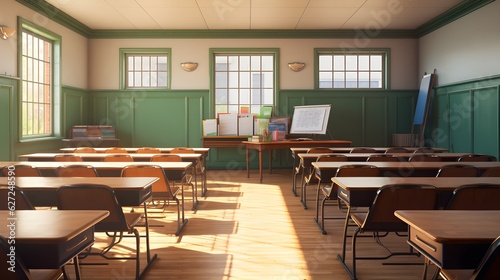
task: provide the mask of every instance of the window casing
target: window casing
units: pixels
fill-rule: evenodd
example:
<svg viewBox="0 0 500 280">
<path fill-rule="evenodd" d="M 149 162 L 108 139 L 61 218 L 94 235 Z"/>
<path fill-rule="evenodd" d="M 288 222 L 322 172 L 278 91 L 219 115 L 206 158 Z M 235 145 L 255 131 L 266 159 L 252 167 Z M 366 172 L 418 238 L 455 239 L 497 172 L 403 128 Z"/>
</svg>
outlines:
<svg viewBox="0 0 500 280">
<path fill-rule="evenodd" d="M 236 50 L 231 52 L 222 52 L 214 51 L 212 56 L 213 62 L 213 86 L 215 109 L 215 116 L 220 113 L 250 113 L 259 114 L 261 106 L 273 106 L 275 102 L 276 82 L 277 51 L 238 51 Z"/>
<path fill-rule="evenodd" d="M 58 118 L 54 117 L 59 115 L 59 108 L 55 106 L 60 98 L 60 75 L 61 37 L 51 32 L 22 19 L 19 19 L 20 35 L 19 69 L 20 73 L 21 83 L 20 112 L 21 110 L 20 133 L 21 139 L 32 139 L 50 137 L 54 136 L 60 131 Z"/>
<path fill-rule="evenodd" d="M 389 50 L 361 50 L 357 49 L 353 50 L 340 49 L 320 50 L 316 49 L 316 53 L 317 71 L 316 88 L 321 89 L 387 89 L 387 86 Z"/>
<path fill-rule="evenodd" d="M 120 49 L 122 76 L 121 84 L 123 89 L 166 89 L 170 88 L 170 49 Z"/>
</svg>

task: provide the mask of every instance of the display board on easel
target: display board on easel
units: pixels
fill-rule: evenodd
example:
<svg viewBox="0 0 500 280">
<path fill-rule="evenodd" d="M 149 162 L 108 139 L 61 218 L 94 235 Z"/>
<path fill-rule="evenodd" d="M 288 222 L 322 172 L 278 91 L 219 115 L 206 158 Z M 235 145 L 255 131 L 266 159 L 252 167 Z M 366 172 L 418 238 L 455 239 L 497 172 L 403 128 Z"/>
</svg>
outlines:
<svg viewBox="0 0 500 280">
<path fill-rule="evenodd" d="M 299 106 L 295 106 L 290 130 L 290 134 L 316 135 L 321 134 L 326 134 L 327 130 L 328 122 L 330 114 L 331 105 L 327 104 L 325 105 L 317 105 Z"/>
<path fill-rule="evenodd" d="M 435 74 L 426 74 L 422 78 L 418 95 L 414 118 L 411 135 L 413 136 L 412 143 L 416 146 L 424 146 L 424 139 L 425 129 L 429 113 L 432 94 L 432 89 L 434 85 Z"/>
</svg>

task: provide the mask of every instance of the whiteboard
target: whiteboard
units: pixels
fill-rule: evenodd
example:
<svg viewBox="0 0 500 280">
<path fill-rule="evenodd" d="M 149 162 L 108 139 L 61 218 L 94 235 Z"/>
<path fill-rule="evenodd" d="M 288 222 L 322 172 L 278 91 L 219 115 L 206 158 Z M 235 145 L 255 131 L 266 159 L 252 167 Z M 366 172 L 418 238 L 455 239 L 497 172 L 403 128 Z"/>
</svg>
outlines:
<svg viewBox="0 0 500 280">
<path fill-rule="evenodd" d="M 327 104 L 328 105 L 319 105 L 299 106 L 295 106 L 291 125 L 290 134 L 326 134 L 327 128 L 330 112 L 331 105 Z"/>
</svg>

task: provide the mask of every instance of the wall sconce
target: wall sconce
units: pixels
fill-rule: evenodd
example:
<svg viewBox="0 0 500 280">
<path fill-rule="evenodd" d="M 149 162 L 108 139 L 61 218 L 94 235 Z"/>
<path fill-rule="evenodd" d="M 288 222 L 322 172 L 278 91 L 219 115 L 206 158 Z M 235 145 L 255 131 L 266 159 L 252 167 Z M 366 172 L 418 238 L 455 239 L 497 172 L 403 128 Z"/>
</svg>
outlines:
<svg viewBox="0 0 500 280">
<path fill-rule="evenodd" d="M 288 63 L 288 67 L 292 70 L 296 72 L 302 71 L 304 69 L 305 65 L 305 63 L 301 62 L 290 62 L 292 63 Z"/>
<path fill-rule="evenodd" d="M 13 28 L 11 28 L 3 26 L 1 27 L 0 28 L 0 34 L 2 38 L 2 39 L 6 40 L 7 39 L 13 35 L 15 34 L 16 30 Z"/>
<path fill-rule="evenodd" d="M 199 63 L 191 62 L 183 62 L 185 63 L 181 63 L 181 67 L 186 71 L 189 72 L 193 71 L 197 68 L 198 64 Z"/>
</svg>

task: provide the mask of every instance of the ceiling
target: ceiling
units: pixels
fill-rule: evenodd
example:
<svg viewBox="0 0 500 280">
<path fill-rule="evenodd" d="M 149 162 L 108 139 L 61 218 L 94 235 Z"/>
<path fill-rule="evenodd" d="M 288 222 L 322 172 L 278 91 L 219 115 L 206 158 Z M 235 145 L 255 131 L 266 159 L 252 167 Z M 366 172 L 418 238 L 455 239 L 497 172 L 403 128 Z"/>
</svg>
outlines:
<svg viewBox="0 0 500 280">
<path fill-rule="evenodd" d="M 139 30 L 143 29 L 160 30 L 175 30 L 182 29 L 203 30 L 224 30 L 228 29 L 249 30 L 269 30 L 273 29 L 294 30 L 323 29 L 336 30 L 377 29 L 392 29 L 413 30 L 462 2 L 462 0 L 44 0 L 93 30 L 110 29 Z"/>
</svg>

